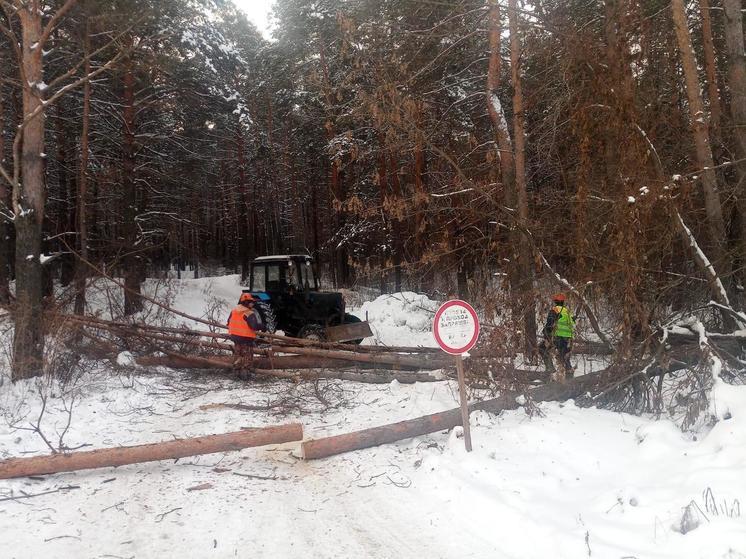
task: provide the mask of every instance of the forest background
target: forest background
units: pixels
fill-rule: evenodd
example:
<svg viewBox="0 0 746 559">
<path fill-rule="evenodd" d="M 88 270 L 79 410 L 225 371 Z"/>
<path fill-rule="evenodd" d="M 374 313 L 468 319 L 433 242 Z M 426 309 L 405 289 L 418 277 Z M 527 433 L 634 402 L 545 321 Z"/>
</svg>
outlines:
<svg viewBox="0 0 746 559">
<path fill-rule="evenodd" d="M 733 309 L 743 308 L 746 273 L 746 69 L 742 1 L 538 0 L 530 3 L 471 0 L 287 0 L 276 2 L 274 38 L 267 41 L 232 3 L 204 0 L 40 1 L 2 0 L 0 6 L 0 304 L 15 305 L 14 378 L 30 377 L 42 369 L 44 318 L 55 282 L 65 288 L 56 302 L 86 312 L 85 281 L 104 272 L 125 278 L 124 315 L 138 312 L 141 281 L 188 265 L 195 273 L 246 272 L 251 259 L 264 254 L 306 252 L 314 255 L 331 285 L 372 287 L 384 292 L 408 289 L 475 300 L 487 316 L 502 316 L 500 335 L 535 351 L 538 304 L 553 282 L 602 313 L 604 330 L 623 356 L 673 316 L 707 305 L 708 328 L 732 330 L 739 324 Z"/>
</svg>

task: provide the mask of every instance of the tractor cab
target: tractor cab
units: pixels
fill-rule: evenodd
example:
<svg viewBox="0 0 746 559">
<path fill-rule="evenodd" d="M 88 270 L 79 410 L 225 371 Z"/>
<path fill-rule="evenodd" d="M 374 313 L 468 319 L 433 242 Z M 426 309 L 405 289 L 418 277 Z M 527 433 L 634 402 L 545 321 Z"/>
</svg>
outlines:
<svg viewBox="0 0 746 559">
<path fill-rule="evenodd" d="M 274 293 L 284 292 L 289 290 L 302 291 L 319 291 L 319 285 L 311 257 L 304 255 L 284 255 L 280 256 L 267 256 L 256 258 L 252 264 L 250 287 L 251 291 Z"/>
<path fill-rule="evenodd" d="M 306 255 L 276 255 L 256 258 L 252 263 L 249 292 L 260 301 L 257 306 L 266 324 L 272 324 L 272 330 L 276 327 L 290 336 L 332 341 L 350 341 L 359 342 L 364 338 L 372 335 L 369 325 L 345 311 L 345 302 L 341 293 L 321 291 L 312 258 Z"/>
</svg>

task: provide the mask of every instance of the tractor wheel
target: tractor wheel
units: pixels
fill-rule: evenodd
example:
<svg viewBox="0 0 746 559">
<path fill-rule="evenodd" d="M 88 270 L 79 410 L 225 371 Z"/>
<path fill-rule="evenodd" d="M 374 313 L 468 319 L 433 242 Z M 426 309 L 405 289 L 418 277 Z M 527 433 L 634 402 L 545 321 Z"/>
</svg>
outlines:
<svg viewBox="0 0 746 559">
<path fill-rule="evenodd" d="M 317 324 L 308 324 L 300 329 L 297 337 L 307 339 L 313 341 L 322 342 L 326 340 L 325 332 L 323 327 Z"/>
<path fill-rule="evenodd" d="M 344 320 L 343 324 L 348 324 L 359 323 L 363 321 L 356 316 L 348 313 L 344 314 Z M 362 343 L 363 339 L 350 340 L 343 343 L 358 345 Z"/>
<path fill-rule="evenodd" d="M 275 333 L 277 324 L 276 316 L 273 308 L 268 303 L 259 301 L 255 303 L 255 307 L 258 311 L 264 325 L 267 333 Z"/>
</svg>

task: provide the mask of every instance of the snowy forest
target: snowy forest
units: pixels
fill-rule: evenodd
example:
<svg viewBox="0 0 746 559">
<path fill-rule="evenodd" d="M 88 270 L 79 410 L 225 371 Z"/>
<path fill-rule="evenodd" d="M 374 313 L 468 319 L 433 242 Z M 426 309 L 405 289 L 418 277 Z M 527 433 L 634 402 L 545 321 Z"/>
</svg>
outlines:
<svg viewBox="0 0 746 559">
<path fill-rule="evenodd" d="M 509 306 L 535 346 L 536 281 L 555 272 L 581 288 L 587 299 L 601 301 L 625 347 L 643 339 L 673 311 L 729 300 L 742 305 L 745 263 L 746 102 L 742 12 L 739 0 L 722 3 L 545 2 L 527 6 L 478 0 L 450 2 L 291 0 L 277 4 L 274 40 L 266 40 L 231 3 L 204 1 L 52 2 L 24 20 L 25 3 L 4 2 L 0 120 L 3 183 L 0 192 L 4 232 L 0 260 L 0 301 L 9 302 L 8 281 L 18 276 L 24 293 L 38 308 L 56 280 L 76 291 L 78 312 L 85 307 L 84 279 L 94 266 L 119 272 L 136 292 L 144 278 L 177 266 L 238 271 L 245 275 L 254 256 L 292 252 L 313 254 L 334 286 L 366 285 L 385 292 L 411 289 L 478 299 L 492 312 Z M 699 262 L 689 237 L 701 247 L 713 268 Z M 127 298 L 125 312 L 131 315 L 139 306 L 135 296 Z M 718 274 L 725 292 L 708 281 L 712 270 Z"/>
<path fill-rule="evenodd" d="M 304 497 L 313 500 L 352 484 L 350 502 L 317 514 L 330 522 L 366 514 L 351 502 L 371 493 L 385 510 L 393 491 L 418 491 L 413 511 L 439 508 L 439 523 L 464 514 L 460 527 L 476 539 L 461 550 L 423 529 L 421 540 L 316 542 L 318 557 L 709 557 L 746 558 L 742 472 L 746 462 L 746 64 L 743 0 L 275 0 L 271 30 L 260 29 L 230 0 L 0 0 L 0 416 L 0 480 L 9 476 L 21 454 L 51 452 L 50 461 L 80 449 L 159 441 L 148 421 L 161 421 L 173 439 L 294 420 L 331 440 L 323 451 L 306 441 L 291 467 L 253 449 L 236 458 L 265 464 L 257 483 L 299 483 L 298 463 L 343 452 L 332 439 L 339 433 L 432 413 L 432 431 L 407 426 L 397 440 L 375 432 L 377 449 L 348 454 L 357 477 L 348 479 L 322 460 Z M 0 527 L 19 537 L 13 557 L 34 553 L 73 558 L 84 540 L 90 556 L 103 556 L 105 545 L 90 530 L 115 526 L 116 502 L 133 490 L 123 471 L 146 476 L 148 487 L 131 516 L 156 528 L 188 516 L 189 500 L 230 493 L 195 467 L 143 473 L 141 460 L 75 468 L 133 465 L 93 475 L 120 479 L 86 510 L 83 493 L 92 477 L 67 472 L 30 492 L 74 494 L 82 512 L 115 507 L 107 517 L 68 537 L 45 527 L 46 544 L 20 535 L 19 525 L 42 522 L 42 509 L 0 516 Z M 628 480 L 601 504 L 592 488 L 622 477 L 619 463 L 604 462 L 601 475 L 573 464 L 558 483 L 598 475 L 572 498 L 545 479 L 562 496 L 545 515 L 581 515 L 555 534 L 538 520 L 527 531 L 543 542 L 533 550 L 509 538 L 499 545 L 479 519 L 436 481 L 460 480 L 463 492 L 509 527 L 542 502 L 503 503 L 497 477 L 478 478 L 476 470 L 494 468 L 495 454 L 528 463 L 543 449 L 521 446 L 534 435 L 527 420 L 547 438 L 545 461 L 512 472 L 512 482 L 527 492 L 566 451 L 589 457 L 595 445 L 625 455 Z M 319 278 L 318 293 L 340 293 L 341 315 L 309 325 L 277 323 L 256 299 L 262 326 L 247 374 L 222 328 L 243 289 L 256 291 L 257 257 L 302 254 Z M 429 333 L 440 303 L 457 298 L 473 304 L 482 332 L 463 378 Z M 567 378 L 550 375 L 554 349 L 544 321 L 559 292 L 577 321 Z M 119 556 L 185 556 L 212 551 L 213 531 L 203 549 L 188 535 L 175 547 L 106 548 Z M 148 504 L 160 477 L 192 492 L 152 515 Z M 187 400 L 215 421 L 187 431 L 173 415 Z M 372 525 L 387 530 L 407 516 L 400 496 Z M 0 487 L 0 512 L 30 490 L 15 479 Z M 212 453 L 301 439 L 285 432 L 269 442 L 227 442 Z M 351 324 L 371 324 L 363 342 L 328 330 Z M 284 524 L 264 520 L 251 534 L 283 534 Z M 457 450 L 470 425 L 477 443 L 474 454 Z M 275 541 L 258 556 L 287 557 L 290 549 Z M 117 437 L 120 414 L 130 417 L 133 436 Z M 693 455 L 711 458 L 714 470 L 683 455 L 700 443 Z M 644 469 L 659 461 L 662 471 L 645 482 Z M 182 448 L 155 460 L 195 456 Z M 581 423 L 596 423 L 593 433 L 572 431 Z M 459 403 L 466 416 L 441 412 Z M 300 531 L 312 530 L 300 507 Z M 22 470 L 18 471 L 59 475 L 67 470 Z"/>
</svg>

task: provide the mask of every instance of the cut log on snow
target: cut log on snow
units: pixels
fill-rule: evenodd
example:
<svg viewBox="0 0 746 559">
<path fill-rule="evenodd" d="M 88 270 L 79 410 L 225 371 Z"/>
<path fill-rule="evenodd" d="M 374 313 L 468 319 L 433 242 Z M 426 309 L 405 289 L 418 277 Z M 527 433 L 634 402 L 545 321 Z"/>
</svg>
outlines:
<svg viewBox="0 0 746 559">
<path fill-rule="evenodd" d="M 391 371 L 390 369 L 380 370 L 376 365 L 366 364 L 358 364 L 350 365 L 338 360 L 327 360 L 311 359 L 300 356 L 282 356 L 271 359 L 257 358 L 254 363 L 257 373 L 267 376 L 297 380 L 338 379 L 367 383 L 380 384 L 388 383 L 394 380 L 404 384 L 411 384 L 417 382 L 435 382 L 443 379 L 424 373 Z M 233 370 L 231 358 L 168 355 L 164 357 L 145 356 L 136 358 L 136 364 L 143 366 L 164 366 L 172 368 L 190 368 L 228 370 Z M 377 373 L 369 373 L 333 370 L 341 367 L 364 369 L 376 369 Z M 289 370 L 324 369 L 321 371 L 293 373 Z M 274 369 L 269 367 L 274 364 Z"/>
<path fill-rule="evenodd" d="M 0 461 L 0 479 L 4 479 L 117 466 L 162 460 L 169 460 L 192 456 L 239 450 L 246 448 L 302 440 L 302 424 L 287 424 L 279 426 L 243 430 L 237 432 L 174 440 L 158 443 L 126 447 L 109 448 L 82 452 L 65 453 L 25 458 L 16 458 Z"/>
<path fill-rule="evenodd" d="M 446 430 L 462 424 L 461 408 L 456 408 L 450 410 L 396 423 L 344 434 L 302 442 L 301 449 L 303 458 L 308 460 L 322 458 L 346 452 L 398 441 L 442 430 Z M 614 366 L 608 369 L 573 379 L 565 384 L 552 383 L 532 389 L 527 393 L 534 402 L 574 399 L 601 383 L 608 382 L 618 371 Z M 482 410 L 495 413 L 519 407 L 517 400 L 518 393 L 507 393 L 497 398 L 469 404 L 469 411 Z"/>
<path fill-rule="evenodd" d="M 433 362 L 425 359 L 419 360 L 412 358 L 407 361 L 406 365 L 393 363 L 381 363 L 366 361 L 359 362 L 352 358 L 347 360 L 299 355 L 275 355 L 271 358 L 255 357 L 254 362 L 254 367 L 260 369 L 281 369 L 350 368 L 396 370 L 432 370 L 451 366 L 452 363 Z M 137 364 L 144 366 L 163 366 L 175 368 L 232 369 L 233 358 L 226 356 L 214 356 L 208 357 L 180 355 L 170 353 L 165 357 L 150 356 L 136 357 Z"/>
<path fill-rule="evenodd" d="M 278 378 L 284 378 L 294 380 L 314 381 L 324 379 L 333 379 L 364 383 L 373 384 L 386 384 L 396 381 L 402 384 L 413 384 L 419 382 L 436 382 L 446 380 L 426 373 L 385 371 L 378 371 L 374 373 L 323 370 L 319 371 L 300 371 L 296 373 L 284 371 L 256 369 L 257 374 Z"/>
<path fill-rule="evenodd" d="M 746 337 L 726 334 L 712 333 L 707 332 L 707 337 L 708 343 L 718 349 L 727 351 L 730 354 L 738 356 L 746 349 Z M 666 334 L 665 343 L 673 348 L 677 348 L 687 346 L 694 346 L 699 347 L 700 342 L 700 338 L 699 334 L 694 332 L 688 333 L 681 331 L 674 332 L 668 331 Z"/>
</svg>

